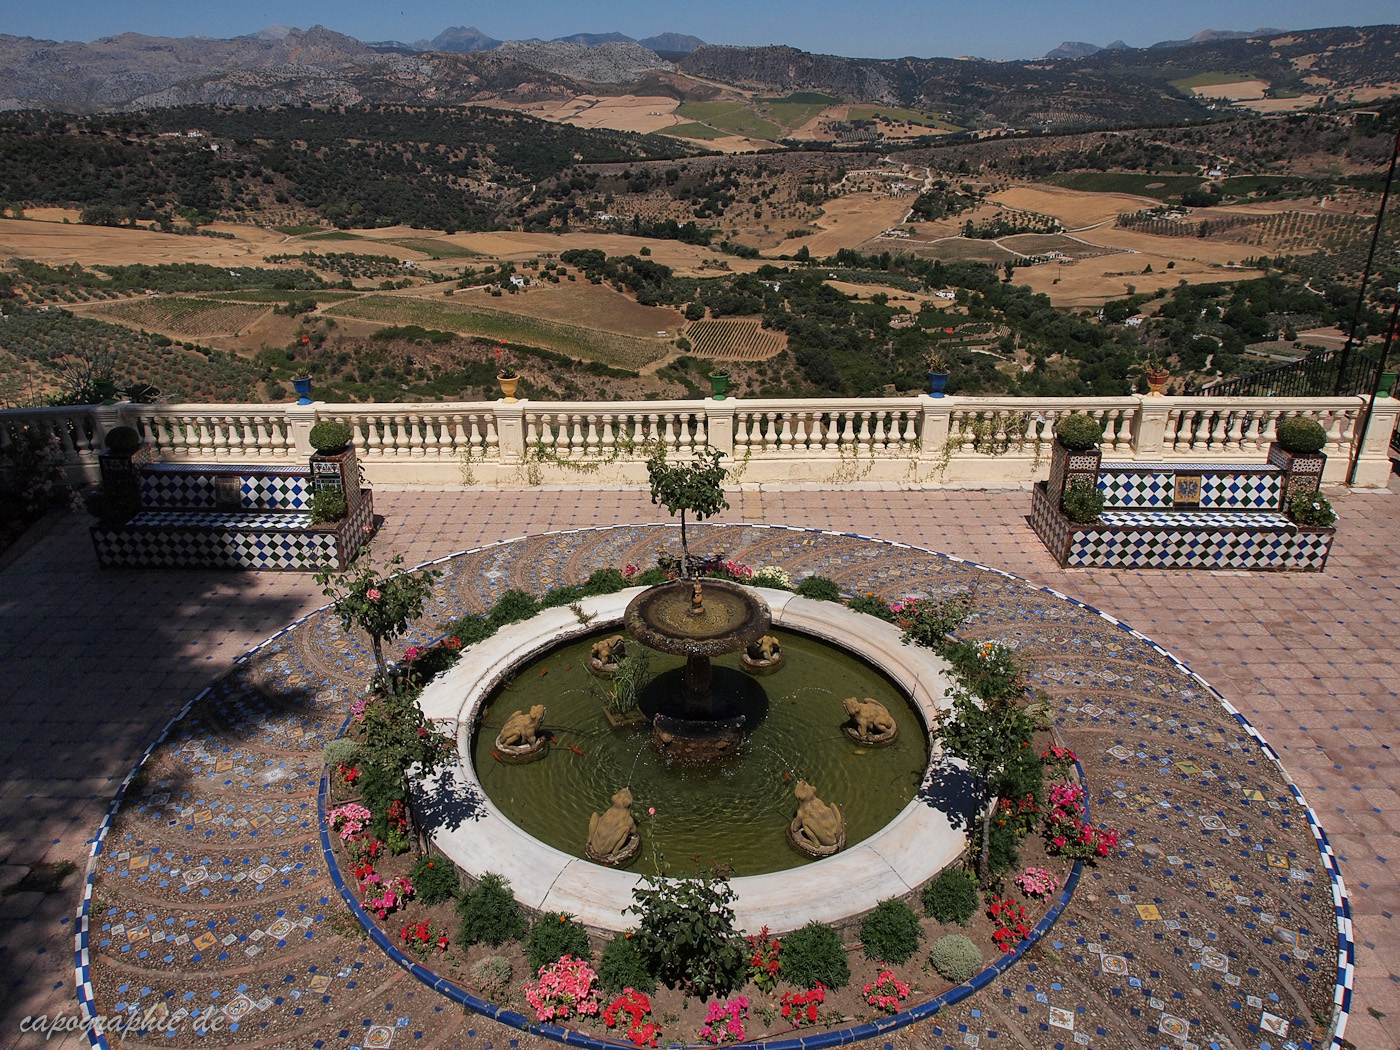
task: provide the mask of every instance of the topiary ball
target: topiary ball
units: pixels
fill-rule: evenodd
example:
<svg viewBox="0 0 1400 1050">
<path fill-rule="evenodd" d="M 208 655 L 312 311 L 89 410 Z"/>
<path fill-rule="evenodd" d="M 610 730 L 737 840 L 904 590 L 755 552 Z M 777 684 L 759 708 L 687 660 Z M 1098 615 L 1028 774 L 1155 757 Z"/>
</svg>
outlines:
<svg viewBox="0 0 1400 1050">
<path fill-rule="evenodd" d="M 324 420 L 315 424 L 310 431 L 309 440 L 314 449 L 323 454 L 336 454 L 342 451 L 349 445 L 352 435 L 350 427 L 343 423 L 330 420 Z"/>
<path fill-rule="evenodd" d="M 1059 420 L 1056 426 L 1056 439 L 1066 449 L 1072 451 L 1081 451 L 1093 448 L 1099 444 L 1103 435 L 1102 425 L 1092 417 L 1084 413 L 1073 413 Z"/>
<path fill-rule="evenodd" d="M 140 447 L 142 440 L 138 431 L 131 426 L 117 426 L 107 433 L 105 440 L 106 446 L 109 452 L 122 454 L 134 452 Z"/>
<path fill-rule="evenodd" d="M 1276 440 L 1283 449 L 1291 453 L 1319 453 L 1326 445 L 1327 436 L 1325 428 L 1316 421 L 1300 417 L 1291 417 L 1278 420 L 1276 427 Z"/>
<path fill-rule="evenodd" d="M 969 938 L 961 934 L 950 934 L 939 938 L 932 946 L 929 956 L 929 965 L 945 978 L 958 984 L 964 983 L 978 972 L 982 963 L 982 952 Z"/>
</svg>

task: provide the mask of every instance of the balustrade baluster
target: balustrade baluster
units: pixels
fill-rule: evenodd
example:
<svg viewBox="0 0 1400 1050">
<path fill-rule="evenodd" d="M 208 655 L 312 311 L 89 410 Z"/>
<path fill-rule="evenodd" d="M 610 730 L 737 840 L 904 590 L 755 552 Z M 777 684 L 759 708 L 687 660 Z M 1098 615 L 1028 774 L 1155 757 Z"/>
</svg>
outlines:
<svg viewBox="0 0 1400 1050">
<path fill-rule="evenodd" d="M 695 413 L 692 417 L 694 424 L 694 429 L 692 451 L 698 451 L 708 446 L 709 442 L 707 427 L 706 423 L 707 417 L 705 413 Z"/>
</svg>

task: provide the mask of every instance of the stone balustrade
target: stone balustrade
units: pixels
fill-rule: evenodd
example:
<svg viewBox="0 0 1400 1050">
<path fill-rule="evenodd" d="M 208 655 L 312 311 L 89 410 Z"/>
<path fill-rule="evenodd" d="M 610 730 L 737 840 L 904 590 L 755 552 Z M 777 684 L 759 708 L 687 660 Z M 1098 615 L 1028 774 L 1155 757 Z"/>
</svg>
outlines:
<svg viewBox="0 0 1400 1050">
<path fill-rule="evenodd" d="M 159 462 L 293 464 L 306 462 L 310 427 L 319 419 L 337 419 L 351 426 L 369 483 L 430 486 L 633 485 L 645 483 L 644 461 L 658 441 L 678 461 L 707 445 L 719 448 L 738 483 L 810 482 L 837 485 L 861 481 L 963 487 L 1023 484 L 1047 477 L 1055 421 L 1073 412 L 1086 412 L 1104 424 L 1104 454 L 1127 463 L 1178 460 L 1231 462 L 1265 456 L 1277 418 L 1296 415 L 1317 420 L 1328 432 L 1327 482 L 1342 482 L 1354 450 L 1354 430 L 1365 405 L 1361 397 L 1256 398 L 1134 397 L 932 397 L 690 400 L 615 402 L 471 402 L 283 405 L 137 404 L 0 411 L 0 448 L 28 429 L 59 442 L 74 479 L 96 480 L 96 457 L 106 431 L 123 423 L 139 429 Z M 1357 485 L 1383 487 L 1390 473 L 1389 442 L 1400 413 L 1400 400 L 1380 398 L 1359 455 Z"/>
</svg>

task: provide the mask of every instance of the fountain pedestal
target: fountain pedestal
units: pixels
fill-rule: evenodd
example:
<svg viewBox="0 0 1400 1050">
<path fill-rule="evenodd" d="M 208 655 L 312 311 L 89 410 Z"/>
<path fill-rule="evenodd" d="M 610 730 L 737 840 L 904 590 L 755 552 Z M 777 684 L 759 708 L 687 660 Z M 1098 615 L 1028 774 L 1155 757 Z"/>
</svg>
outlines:
<svg viewBox="0 0 1400 1050">
<path fill-rule="evenodd" d="M 623 622 L 629 636 L 651 649 L 687 658 L 681 694 L 653 718 L 653 741 L 660 751 L 685 762 L 703 762 L 733 754 L 743 741 L 745 716 L 721 709 L 713 694 L 711 657 L 743 649 L 763 636 L 771 624 L 771 610 L 755 591 L 727 581 L 708 579 L 701 581 L 681 579 L 646 590 L 629 602 Z"/>
</svg>

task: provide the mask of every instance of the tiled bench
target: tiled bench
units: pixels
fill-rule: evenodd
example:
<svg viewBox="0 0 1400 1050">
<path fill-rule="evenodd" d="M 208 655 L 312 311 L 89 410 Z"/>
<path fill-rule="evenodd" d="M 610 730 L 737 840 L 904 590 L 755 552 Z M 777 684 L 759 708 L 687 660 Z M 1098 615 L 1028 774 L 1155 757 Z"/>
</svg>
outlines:
<svg viewBox="0 0 1400 1050">
<path fill-rule="evenodd" d="M 1038 483 L 1033 495 L 1032 526 L 1062 567 L 1183 568 L 1322 571 L 1335 530 L 1299 527 L 1282 513 L 1287 494 L 1299 491 L 1285 464 L 1230 464 L 1185 462 L 1149 464 L 1097 463 L 1096 484 L 1105 499 L 1105 508 L 1095 524 L 1071 523 L 1060 510 L 1058 493 L 1052 495 L 1049 483 Z M 1052 471 L 1063 485 L 1066 470 Z"/>
<path fill-rule="evenodd" d="M 328 525 L 312 525 L 310 510 L 312 471 L 300 469 L 262 468 L 249 465 L 201 466 L 146 464 L 136 468 L 142 509 L 122 525 L 95 524 L 90 530 L 101 567 L 219 568 L 296 571 L 343 570 L 352 560 L 373 520 L 372 494 L 363 488 L 344 520 Z"/>
</svg>

